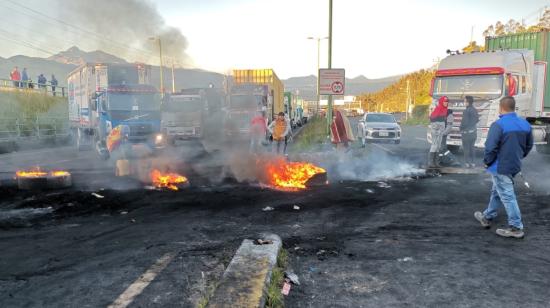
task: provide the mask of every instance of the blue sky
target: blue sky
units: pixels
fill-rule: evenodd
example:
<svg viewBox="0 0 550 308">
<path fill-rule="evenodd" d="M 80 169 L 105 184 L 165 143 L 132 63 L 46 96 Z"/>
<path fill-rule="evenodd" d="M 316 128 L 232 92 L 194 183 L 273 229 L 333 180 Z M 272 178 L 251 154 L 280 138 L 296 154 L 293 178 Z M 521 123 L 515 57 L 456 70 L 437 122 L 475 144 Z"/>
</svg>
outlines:
<svg viewBox="0 0 550 308">
<path fill-rule="evenodd" d="M 474 26 L 474 39 L 479 42 L 483 41 L 481 34 L 486 27 L 498 20 L 505 21 L 511 18 L 518 20 L 526 18 L 528 23 L 536 21 L 536 10 L 550 4 L 549 0 L 459 0 L 388 0 L 382 1 L 360 0 L 334 0 L 333 35 L 333 67 L 345 68 L 348 76 L 366 75 L 369 79 L 390 76 L 430 67 L 438 57 L 445 57 L 445 49 L 460 49 L 469 42 L 472 28 Z M 328 0 L 157 0 L 153 2 L 169 26 L 179 27 L 190 43 L 187 52 L 191 57 L 193 67 L 225 72 L 233 68 L 274 68 L 281 78 L 316 74 L 317 49 L 316 42 L 305 39 L 310 36 L 328 36 Z M 30 40 L 49 50 L 67 48 L 72 44 L 87 49 L 86 44 L 67 37 L 57 42 L 40 40 L 40 30 L 23 33 Z M 0 56 L 5 57 L 20 54 L 47 56 L 39 51 L 15 45 L 3 44 L 0 48 Z M 17 18 L 18 23 L 25 24 L 24 16 L 17 16 L 0 5 L 0 29 L 21 33 L 18 29 L 10 29 L 10 18 Z M 50 5 L 52 0 L 20 0 L 24 3 L 55 17 L 55 6 Z M 321 68 L 327 64 L 327 45 L 325 40 L 322 44 Z"/>
</svg>

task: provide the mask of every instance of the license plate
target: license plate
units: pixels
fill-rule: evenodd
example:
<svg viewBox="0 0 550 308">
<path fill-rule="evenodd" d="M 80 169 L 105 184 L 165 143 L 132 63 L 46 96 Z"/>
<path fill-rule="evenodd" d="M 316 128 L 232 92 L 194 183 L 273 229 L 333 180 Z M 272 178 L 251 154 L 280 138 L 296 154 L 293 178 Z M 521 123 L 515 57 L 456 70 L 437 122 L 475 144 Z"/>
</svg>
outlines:
<svg viewBox="0 0 550 308">
<path fill-rule="evenodd" d="M 384 131 L 380 131 L 379 134 L 379 136 L 384 137 L 390 136 L 389 135 L 389 133 Z"/>
</svg>

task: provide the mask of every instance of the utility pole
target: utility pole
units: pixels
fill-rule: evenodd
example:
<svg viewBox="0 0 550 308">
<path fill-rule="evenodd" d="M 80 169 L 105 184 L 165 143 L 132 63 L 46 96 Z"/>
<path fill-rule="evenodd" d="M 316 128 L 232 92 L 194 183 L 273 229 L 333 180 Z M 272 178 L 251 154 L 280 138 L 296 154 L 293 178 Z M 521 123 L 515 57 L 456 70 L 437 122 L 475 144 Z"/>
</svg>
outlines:
<svg viewBox="0 0 550 308">
<path fill-rule="evenodd" d="M 320 108 L 320 103 L 319 84 L 319 79 L 320 59 L 320 44 L 321 40 L 326 39 L 328 39 L 328 37 L 309 37 L 306 39 L 316 40 L 317 42 L 317 74 L 316 72 L 317 79 L 317 83 L 316 87 L 317 91 L 317 99 L 316 112 L 318 115 Z"/>
<path fill-rule="evenodd" d="M 174 66 L 174 61 L 172 60 L 171 70 L 172 78 L 172 93 L 175 93 L 176 91 L 175 87 L 175 83 Z"/>
<path fill-rule="evenodd" d="M 328 69 L 332 69 L 332 41 L 333 37 L 332 32 L 332 28 L 333 0 L 329 0 L 329 25 L 328 46 Z M 330 127 L 332 123 L 332 108 L 333 106 L 332 95 L 328 95 L 327 117 L 327 132 L 330 133 Z"/>
<path fill-rule="evenodd" d="M 409 115 L 410 103 L 411 99 L 410 94 L 410 81 L 411 80 L 407 79 L 407 86 L 406 91 L 407 91 L 406 108 L 406 120 L 408 120 Z"/>
<path fill-rule="evenodd" d="M 151 37 L 148 39 L 153 41 L 158 40 L 159 47 L 160 67 L 160 87 L 161 97 L 164 97 L 164 89 L 163 70 L 163 65 L 162 46 L 160 37 Z"/>
</svg>

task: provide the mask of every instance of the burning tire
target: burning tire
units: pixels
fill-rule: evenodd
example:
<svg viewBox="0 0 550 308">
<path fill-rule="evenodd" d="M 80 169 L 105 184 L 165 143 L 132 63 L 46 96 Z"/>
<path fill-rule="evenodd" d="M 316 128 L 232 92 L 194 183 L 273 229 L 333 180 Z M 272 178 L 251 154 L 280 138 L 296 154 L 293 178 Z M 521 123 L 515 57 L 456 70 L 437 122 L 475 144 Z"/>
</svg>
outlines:
<svg viewBox="0 0 550 308">
<path fill-rule="evenodd" d="M 17 184 L 19 189 L 28 190 L 58 189 L 70 187 L 72 184 L 72 178 L 70 173 L 66 171 L 54 171 L 50 172 L 36 171 L 17 171 L 16 176 Z"/>
</svg>

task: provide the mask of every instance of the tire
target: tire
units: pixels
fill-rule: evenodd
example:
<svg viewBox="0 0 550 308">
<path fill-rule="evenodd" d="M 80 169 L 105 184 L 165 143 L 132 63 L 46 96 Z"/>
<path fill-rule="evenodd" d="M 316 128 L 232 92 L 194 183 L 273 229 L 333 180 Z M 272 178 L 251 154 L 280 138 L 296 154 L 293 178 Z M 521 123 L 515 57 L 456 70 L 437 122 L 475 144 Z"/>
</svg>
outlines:
<svg viewBox="0 0 550 308">
<path fill-rule="evenodd" d="M 536 145 L 536 150 L 539 154 L 546 155 L 550 155 L 550 145 L 548 144 L 546 145 Z"/>
<path fill-rule="evenodd" d="M 454 145 L 447 145 L 447 149 L 452 153 L 456 155 L 459 154 L 460 150 L 460 146 Z"/>
</svg>

